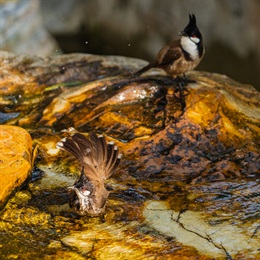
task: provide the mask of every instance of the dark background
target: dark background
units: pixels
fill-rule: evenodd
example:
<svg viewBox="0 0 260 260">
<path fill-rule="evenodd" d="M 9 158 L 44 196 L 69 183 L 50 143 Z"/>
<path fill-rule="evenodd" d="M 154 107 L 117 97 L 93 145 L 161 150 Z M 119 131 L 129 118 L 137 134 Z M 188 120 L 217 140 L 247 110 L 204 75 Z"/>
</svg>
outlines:
<svg viewBox="0 0 260 260">
<path fill-rule="evenodd" d="M 196 13 L 198 26 L 203 35 L 206 51 L 204 58 L 197 69 L 224 74 L 240 82 L 252 85 L 260 91 L 260 33 L 259 29 L 260 19 L 260 0 L 254 0 L 20 0 L 15 1 L 6 1 L 0 4 L 0 21 L 1 37 L 0 41 L 1 49 L 18 53 L 25 53 L 45 56 L 66 53 L 79 52 L 106 55 L 119 55 L 139 58 L 149 61 L 154 60 L 157 53 L 163 46 L 178 37 L 178 32 L 188 24 L 188 13 Z"/>
</svg>

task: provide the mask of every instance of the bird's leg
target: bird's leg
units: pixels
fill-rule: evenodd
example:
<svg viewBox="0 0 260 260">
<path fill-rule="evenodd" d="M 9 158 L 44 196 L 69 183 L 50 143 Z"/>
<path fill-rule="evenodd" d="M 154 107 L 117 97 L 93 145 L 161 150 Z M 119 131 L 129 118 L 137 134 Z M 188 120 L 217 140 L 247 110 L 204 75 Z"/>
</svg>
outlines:
<svg viewBox="0 0 260 260">
<path fill-rule="evenodd" d="M 183 74 L 183 77 L 177 76 L 175 79 L 176 83 L 179 88 L 180 91 L 180 88 L 184 88 L 189 82 L 189 81 L 185 74 Z"/>
<path fill-rule="evenodd" d="M 186 85 L 184 81 L 183 83 L 183 79 L 179 77 L 176 77 L 176 81 L 178 88 L 179 96 L 178 98 L 175 94 L 175 97 L 180 101 L 182 108 L 182 110 L 184 110 L 186 106 L 184 91 L 184 86 Z"/>
<path fill-rule="evenodd" d="M 183 86 L 184 88 L 183 82 L 180 81 L 179 84 L 180 100 L 181 106 L 182 106 L 182 110 L 184 110 L 186 106 L 184 91 L 184 90 Z"/>
<path fill-rule="evenodd" d="M 193 80 L 188 79 L 188 78 L 184 72 L 183 75 L 183 83 L 184 81 L 186 86 L 188 83 L 197 83 L 195 82 L 197 81 Z"/>
<path fill-rule="evenodd" d="M 188 79 L 185 73 L 183 73 L 183 77 L 186 82 L 188 81 Z"/>
</svg>

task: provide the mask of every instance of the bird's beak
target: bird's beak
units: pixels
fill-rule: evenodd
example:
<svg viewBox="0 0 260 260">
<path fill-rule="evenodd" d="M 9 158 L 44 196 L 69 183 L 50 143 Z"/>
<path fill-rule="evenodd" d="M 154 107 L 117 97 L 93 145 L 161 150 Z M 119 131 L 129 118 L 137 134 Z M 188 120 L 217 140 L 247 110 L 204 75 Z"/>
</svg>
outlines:
<svg viewBox="0 0 260 260">
<path fill-rule="evenodd" d="M 183 31 L 179 32 L 179 35 L 182 36 L 188 36 L 186 35 L 188 34 Z"/>
</svg>

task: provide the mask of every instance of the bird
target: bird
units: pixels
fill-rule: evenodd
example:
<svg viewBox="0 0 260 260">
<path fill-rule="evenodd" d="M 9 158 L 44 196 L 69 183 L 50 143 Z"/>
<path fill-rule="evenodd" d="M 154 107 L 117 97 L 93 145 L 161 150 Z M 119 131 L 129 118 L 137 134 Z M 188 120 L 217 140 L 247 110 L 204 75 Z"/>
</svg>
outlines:
<svg viewBox="0 0 260 260">
<path fill-rule="evenodd" d="M 193 14 L 189 14 L 189 22 L 187 26 L 178 34 L 181 36 L 179 39 L 172 42 L 164 47 L 158 52 L 156 61 L 150 63 L 133 74 L 132 77 L 138 77 L 143 73 L 153 68 L 158 68 L 162 69 L 169 75 L 174 78 L 184 75 L 184 78 L 187 79 L 185 73 L 192 70 L 196 68 L 202 59 L 204 55 L 205 51 L 203 44 L 203 38 L 197 26 L 196 20 L 196 16 Z"/>
<path fill-rule="evenodd" d="M 80 176 L 76 181 L 72 187 L 69 187 L 69 205 L 80 215 L 98 216 L 105 212 L 105 206 L 110 192 L 105 188 L 105 180 L 109 178 L 116 170 L 120 162 L 122 156 L 119 152 L 118 147 L 112 142 L 107 143 L 106 138 L 102 135 L 98 135 L 92 131 L 87 138 L 82 134 L 77 132 L 71 136 L 64 138 L 57 143 L 57 147 L 70 153 L 76 157 L 81 162 L 82 168 Z"/>
</svg>

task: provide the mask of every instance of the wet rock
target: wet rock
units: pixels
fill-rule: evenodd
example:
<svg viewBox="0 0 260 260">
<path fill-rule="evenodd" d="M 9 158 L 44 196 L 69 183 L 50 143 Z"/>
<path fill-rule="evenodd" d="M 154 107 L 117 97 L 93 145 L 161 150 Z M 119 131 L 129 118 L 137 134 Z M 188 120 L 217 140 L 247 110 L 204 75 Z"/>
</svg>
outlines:
<svg viewBox="0 0 260 260">
<path fill-rule="evenodd" d="M 46 172 L 44 177 L 30 184 L 25 197 L 17 196 L 17 200 L 9 201 L 0 217 L 0 225 L 2 232 L 17 238 L 13 241 L 6 236 L 0 236 L 0 242 L 6 246 L 1 252 L 6 257 L 15 249 L 34 258 L 40 258 L 47 253 L 54 256 L 75 255 L 105 260 L 104 247 L 112 259 L 122 252 L 126 258 L 177 259 L 193 257 L 200 259 L 211 259 L 213 252 L 217 258 L 242 259 L 247 257 L 256 258 L 258 253 L 256 246 L 259 235 L 259 214 L 260 94 L 252 86 L 240 84 L 223 75 L 195 71 L 188 74 L 188 78 L 197 82 L 185 85 L 182 101 L 178 84 L 159 70 L 153 70 L 139 78 L 130 78 L 131 72 L 144 65 L 143 61 L 121 57 L 107 57 L 83 54 L 73 54 L 47 58 L 18 56 L 2 52 L 0 62 L 3 73 L 0 82 L 0 107 L 2 113 L 11 113 L 17 116 L 8 118 L 4 123 L 18 125 L 27 129 L 39 147 L 37 166 Z M 107 188 L 110 192 L 105 217 L 96 219 L 80 218 L 69 209 L 67 187 L 73 184 L 82 167 L 73 157 L 56 149 L 57 142 L 76 131 L 87 134 L 91 131 L 106 135 L 107 140 L 116 142 L 123 157 L 118 170 L 107 182 Z M 20 241 L 32 241 L 29 231 L 39 234 L 30 248 L 30 253 L 26 253 L 30 243 Z M 196 245 L 195 240 L 205 243 L 205 251 Z M 166 229 L 171 226 L 179 234 Z M 242 244 L 240 249 L 231 240 Z M 20 222 L 16 216 L 26 216 Z M 167 219 L 167 227 L 164 222 L 159 219 Z M 33 223 L 28 220 L 31 214 Z"/>
<path fill-rule="evenodd" d="M 28 132 L 20 127 L 5 125 L 0 125 L 0 152 L 1 156 L 0 161 L 0 206 L 3 206 L 6 200 L 15 190 L 21 186 L 31 173 L 32 165 L 32 140 Z"/>
<path fill-rule="evenodd" d="M 97 259 L 119 259 L 123 257 L 126 259 L 139 259 L 143 258 L 148 259 L 153 259 L 153 256 L 164 247 L 163 243 L 167 244 L 168 250 L 164 250 L 164 260 L 166 258 L 171 256 L 170 249 L 170 243 L 165 240 L 161 241 L 157 241 L 149 234 L 144 233 L 137 236 L 134 235 L 136 230 L 140 228 L 139 223 L 134 221 L 129 224 L 123 224 L 125 223 L 111 225 L 110 223 L 98 224 L 92 227 L 90 225 L 88 230 L 82 232 L 72 233 L 68 236 L 62 238 L 62 242 L 67 246 L 77 248 L 81 253 Z M 93 240 L 93 237 L 98 237 L 98 240 Z M 160 255 L 157 259 L 163 259 Z"/>
<path fill-rule="evenodd" d="M 150 226 L 162 233 L 167 235 L 176 237 L 176 240 L 184 244 L 189 245 L 194 247 L 202 254 L 210 255 L 212 257 L 218 259 L 230 257 L 235 255 L 240 256 L 253 255 L 257 255 L 259 241 L 256 237 L 252 237 L 252 231 L 254 230 L 254 226 L 248 226 L 248 234 L 241 229 L 223 222 L 222 224 L 212 225 L 208 223 L 204 220 L 204 216 L 197 212 L 190 211 L 178 212 L 172 211 L 166 202 L 150 201 L 144 210 L 145 222 Z"/>
</svg>

